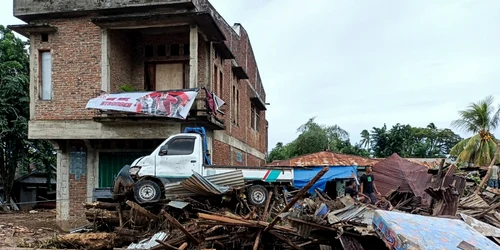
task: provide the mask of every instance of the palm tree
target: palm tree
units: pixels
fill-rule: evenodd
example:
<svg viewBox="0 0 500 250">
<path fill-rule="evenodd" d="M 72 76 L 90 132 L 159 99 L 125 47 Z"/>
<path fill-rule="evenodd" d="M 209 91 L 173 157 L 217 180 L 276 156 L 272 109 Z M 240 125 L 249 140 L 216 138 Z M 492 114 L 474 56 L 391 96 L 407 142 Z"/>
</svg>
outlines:
<svg viewBox="0 0 500 250">
<path fill-rule="evenodd" d="M 491 133 L 499 124 L 500 116 L 500 109 L 493 107 L 494 98 L 491 95 L 482 100 L 476 103 L 471 103 L 466 110 L 459 111 L 460 119 L 453 121 L 452 126 L 463 129 L 468 132 L 474 133 L 474 135 L 461 141 L 451 149 L 450 155 L 458 156 L 456 161 L 475 164 L 479 166 L 488 166 L 494 157 L 497 145 L 497 141 Z"/>
<path fill-rule="evenodd" d="M 370 138 L 371 140 L 369 131 L 365 129 L 361 133 L 361 138 L 362 138 L 361 142 L 361 146 L 367 149 L 371 148 L 370 147 L 371 141 L 370 142 Z"/>
</svg>

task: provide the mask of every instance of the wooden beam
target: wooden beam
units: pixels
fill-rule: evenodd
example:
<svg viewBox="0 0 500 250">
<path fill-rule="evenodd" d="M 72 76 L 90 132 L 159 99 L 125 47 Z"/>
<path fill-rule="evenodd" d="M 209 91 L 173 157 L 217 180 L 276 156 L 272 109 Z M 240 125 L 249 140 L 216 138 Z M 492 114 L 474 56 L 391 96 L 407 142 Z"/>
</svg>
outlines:
<svg viewBox="0 0 500 250">
<path fill-rule="evenodd" d="M 283 213 L 287 212 L 290 208 L 294 206 L 297 201 L 302 198 L 313 185 L 325 174 L 329 171 L 329 167 L 324 167 L 320 172 L 303 187 L 302 188 L 294 197 L 287 206 L 280 211 L 274 219 L 264 230 L 264 232 L 267 232 L 274 227 L 275 224 L 281 219 L 280 215 Z"/>
<path fill-rule="evenodd" d="M 277 238 L 281 241 L 285 243 L 294 249 L 299 250 L 301 250 L 301 248 L 292 242 L 291 241 L 290 239 L 280 235 L 272 231 L 269 231 L 270 234 Z"/>
<path fill-rule="evenodd" d="M 126 202 L 127 206 L 128 205 L 133 209 L 150 219 L 153 220 L 157 220 L 159 219 L 158 216 L 155 215 L 148 211 L 138 204 L 132 201 L 128 200 Z"/>
<path fill-rule="evenodd" d="M 163 210 L 162 209 L 161 213 L 165 218 L 177 228 L 183 232 L 187 237 L 197 245 L 201 244 L 199 243 L 201 242 L 190 233 L 174 218 L 166 212 Z"/>
</svg>

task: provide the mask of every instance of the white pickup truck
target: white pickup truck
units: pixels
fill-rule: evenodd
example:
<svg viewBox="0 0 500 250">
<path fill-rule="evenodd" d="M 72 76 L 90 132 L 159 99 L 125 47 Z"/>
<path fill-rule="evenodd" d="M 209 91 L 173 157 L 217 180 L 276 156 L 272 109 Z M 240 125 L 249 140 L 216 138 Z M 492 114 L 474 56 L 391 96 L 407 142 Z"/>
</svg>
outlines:
<svg viewBox="0 0 500 250">
<path fill-rule="evenodd" d="M 137 202 L 142 204 L 147 203 L 154 203 L 159 201 L 165 197 L 165 185 L 170 183 L 187 179 L 195 172 L 205 176 L 230 172 L 230 171 L 241 170 L 243 174 L 243 179 L 248 186 L 247 191 L 247 198 L 249 203 L 255 205 L 260 206 L 264 205 L 268 195 L 268 189 L 277 184 L 288 186 L 292 184 L 294 175 L 293 168 L 289 167 L 278 168 L 256 167 L 216 166 L 211 164 L 207 151 L 206 134 L 204 128 L 186 128 L 185 132 L 171 136 L 167 139 L 149 155 L 137 159 L 130 165 L 123 167 L 115 179 L 113 186 L 113 196 L 116 200 L 121 195 L 128 195 L 132 194 Z"/>
</svg>

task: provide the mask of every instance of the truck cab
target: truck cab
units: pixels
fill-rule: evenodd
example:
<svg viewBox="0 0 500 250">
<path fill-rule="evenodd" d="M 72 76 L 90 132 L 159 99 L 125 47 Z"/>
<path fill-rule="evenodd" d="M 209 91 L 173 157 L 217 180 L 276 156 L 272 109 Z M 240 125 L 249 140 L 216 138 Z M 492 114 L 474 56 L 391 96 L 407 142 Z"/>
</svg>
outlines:
<svg viewBox="0 0 500 250">
<path fill-rule="evenodd" d="M 183 133 L 172 136 L 166 140 L 149 155 L 137 159 L 132 163 L 130 172 L 134 177 L 153 176 L 165 179 L 172 181 L 185 179 L 192 175 L 193 171 L 205 175 L 203 166 L 204 164 L 204 154 L 202 144 L 202 138 L 199 134 L 189 133 Z"/>
</svg>

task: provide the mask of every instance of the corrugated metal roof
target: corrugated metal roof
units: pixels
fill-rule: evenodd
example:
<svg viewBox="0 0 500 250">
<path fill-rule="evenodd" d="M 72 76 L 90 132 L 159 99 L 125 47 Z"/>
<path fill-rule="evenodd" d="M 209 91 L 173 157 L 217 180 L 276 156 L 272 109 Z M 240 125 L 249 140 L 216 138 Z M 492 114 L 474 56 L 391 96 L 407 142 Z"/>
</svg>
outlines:
<svg viewBox="0 0 500 250">
<path fill-rule="evenodd" d="M 200 195 L 204 195 L 208 196 L 213 195 L 220 195 L 227 192 L 229 188 L 225 186 L 219 186 L 214 184 L 208 180 L 204 178 L 199 174 L 195 172 L 194 171 L 193 175 L 181 183 L 182 186 L 190 191 Z"/>
<path fill-rule="evenodd" d="M 28 176 L 18 181 L 21 183 L 30 184 L 46 184 L 47 182 L 47 178 L 45 177 L 30 175 L 32 176 Z M 52 184 L 56 184 L 56 180 L 52 178 L 50 182 Z"/>
<path fill-rule="evenodd" d="M 396 153 L 372 166 L 375 179 L 375 183 L 378 190 L 384 195 L 388 194 L 390 191 L 397 190 L 404 192 L 410 192 L 428 202 L 430 197 L 424 190 L 427 188 L 432 176 L 427 173 L 428 168 L 422 165 L 411 162 L 401 157 Z"/>
<path fill-rule="evenodd" d="M 165 199 L 172 199 L 178 197 L 190 197 L 195 196 L 199 194 L 204 195 L 209 195 L 217 193 L 219 191 L 223 191 L 225 192 L 223 187 L 236 187 L 243 186 L 244 184 L 243 174 L 241 170 L 232 171 L 223 173 L 204 177 L 196 173 L 185 181 L 166 184 L 165 187 Z M 207 190 L 203 191 L 204 186 Z M 196 175 L 198 177 L 193 177 Z"/>
<path fill-rule="evenodd" d="M 155 246 L 159 245 L 159 243 L 155 241 L 158 240 L 163 241 L 167 238 L 168 234 L 164 232 L 158 232 L 149 239 L 147 239 L 143 240 L 138 243 L 133 243 L 129 245 L 127 249 L 139 249 L 143 250 L 150 249 Z"/>
<path fill-rule="evenodd" d="M 364 224 L 364 225 L 369 226 L 372 224 L 374 213 L 374 209 L 363 204 L 356 203 L 346 207 L 330 212 L 328 216 L 328 222 L 331 224 L 335 223 L 339 221 L 351 221 Z"/>
<path fill-rule="evenodd" d="M 287 160 L 275 161 L 267 165 L 269 166 L 372 166 L 378 162 L 378 160 L 371 159 L 358 156 L 351 155 L 341 154 L 325 151 L 319 152 L 305 155 L 293 158 Z"/>
</svg>

